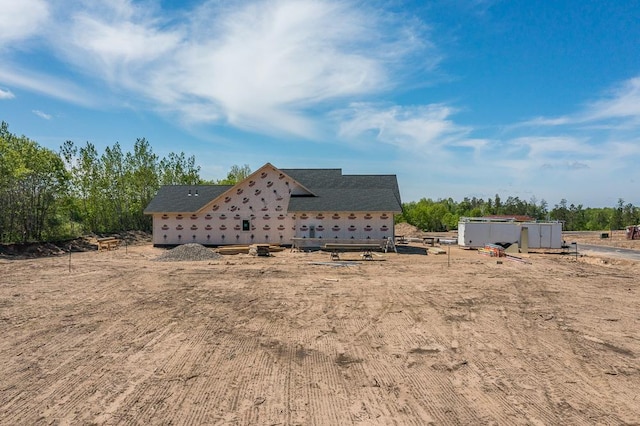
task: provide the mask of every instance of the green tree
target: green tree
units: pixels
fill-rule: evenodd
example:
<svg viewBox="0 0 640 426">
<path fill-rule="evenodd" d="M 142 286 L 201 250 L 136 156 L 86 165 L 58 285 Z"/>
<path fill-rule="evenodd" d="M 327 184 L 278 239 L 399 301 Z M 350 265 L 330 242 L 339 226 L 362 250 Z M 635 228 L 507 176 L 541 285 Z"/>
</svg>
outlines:
<svg viewBox="0 0 640 426">
<path fill-rule="evenodd" d="M 617 205 L 613 210 L 610 220 L 610 229 L 617 230 L 622 229 L 624 225 L 623 221 L 623 217 L 624 199 L 620 198 Z"/>
<path fill-rule="evenodd" d="M 0 238 L 5 242 L 37 240 L 50 237 L 55 234 L 58 223 L 55 219 L 69 181 L 69 177 L 62 161 L 55 152 L 45 148 L 24 136 L 19 137 L 10 133 L 6 122 L 1 122 L 0 127 L 0 198 L 2 202 L 0 209 Z"/>
<path fill-rule="evenodd" d="M 635 225 L 640 223 L 640 209 L 636 208 L 630 202 L 623 207 L 622 216 L 622 220 L 623 226 Z"/>
<path fill-rule="evenodd" d="M 588 230 L 604 230 L 609 227 L 610 219 L 610 214 L 609 209 L 603 208 L 586 208 L 586 215 L 587 219 L 586 228 Z"/>
<path fill-rule="evenodd" d="M 128 198 L 129 202 L 128 207 L 128 214 L 130 218 L 132 229 L 138 229 L 147 231 L 151 231 L 151 218 L 143 214 L 144 209 L 154 196 L 159 187 L 159 164 L 157 155 L 154 154 L 150 145 L 146 139 L 142 138 L 135 141 L 133 154 L 129 153 L 126 156 L 126 168 L 127 172 L 126 177 Z"/>
<path fill-rule="evenodd" d="M 217 181 L 216 183 L 222 185 L 234 185 L 239 182 L 240 182 L 246 178 L 251 174 L 251 170 L 249 165 L 245 164 L 244 166 L 233 165 L 228 173 L 226 178 Z"/>
<path fill-rule="evenodd" d="M 179 154 L 171 153 L 160 161 L 159 168 L 160 183 L 163 185 L 194 185 L 202 183 L 199 173 L 200 171 L 200 166 L 196 166 L 194 156 L 186 157 L 183 151 Z"/>
</svg>

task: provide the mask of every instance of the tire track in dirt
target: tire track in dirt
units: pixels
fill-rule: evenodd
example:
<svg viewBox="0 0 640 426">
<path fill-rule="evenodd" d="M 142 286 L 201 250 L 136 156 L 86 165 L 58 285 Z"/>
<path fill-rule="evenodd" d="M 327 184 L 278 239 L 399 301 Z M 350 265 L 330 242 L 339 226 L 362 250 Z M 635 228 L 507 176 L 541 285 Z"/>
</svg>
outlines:
<svg viewBox="0 0 640 426">
<path fill-rule="evenodd" d="M 11 374 L 13 380 L 18 380 L 26 383 L 37 384 L 37 388 L 32 388 L 33 397 L 22 399 L 23 404 L 12 408 L 18 413 L 16 419 L 23 420 L 38 414 L 32 412 L 33 399 L 41 402 L 41 406 L 57 406 L 61 404 L 74 404 L 74 393 L 88 378 L 73 373 L 80 368 L 87 368 L 90 376 L 94 375 L 105 365 L 94 354 L 95 345 L 86 345 L 87 338 L 100 331 L 100 325 L 93 325 L 98 315 L 89 314 L 87 319 L 83 319 L 85 312 L 91 310 L 91 298 L 80 296 L 92 293 L 94 286 L 85 291 L 86 286 L 78 287 L 80 291 L 72 300 L 53 301 L 48 313 L 42 316 L 46 322 L 33 333 L 28 334 L 19 344 L 23 359 L 29 357 L 31 365 L 37 368 L 23 370 L 24 374 Z M 122 283 L 114 278 L 113 284 L 95 289 L 94 294 L 111 291 Z M 44 336 L 48 337 L 46 344 L 35 347 L 29 342 L 44 340 Z M 62 382 L 66 388 L 66 396 L 60 398 L 58 390 Z M 74 317 L 83 318 L 76 324 Z M 77 299 L 86 304 L 76 304 Z M 2 410 L 10 408 L 4 404 Z M 70 346 L 69 338 L 73 342 Z M 80 277 L 86 278 L 87 274 Z"/>
<path fill-rule="evenodd" d="M 102 412 L 110 413 L 134 388 L 136 384 L 143 380 L 151 374 L 156 367 L 146 362 L 149 353 L 153 353 L 153 349 L 164 342 L 168 334 L 172 332 L 175 323 L 171 323 L 161 327 L 153 332 L 148 333 L 147 340 L 144 344 L 124 348 L 120 351 L 114 352 L 105 346 L 97 348 L 96 354 L 99 360 L 112 363 L 114 358 L 121 360 L 121 366 L 122 370 L 118 371 L 103 365 L 100 369 L 101 377 L 104 385 L 115 385 L 118 390 L 114 398 L 113 394 L 107 395 L 102 399 L 95 398 L 96 406 L 101 407 Z M 80 382 L 76 384 L 69 383 L 69 394 L 77 394 L 78 399 L 77 403 L 82 405 L 82 400 L 88 396 L 83 392 L 84 384 Z M 114 384 L 112 380 L 114 374 L 118 379 Z M 68 404 L 70 410 L 77 404 Z M 131 374 L 135 369 L 136 373 Z M 73 421 L 73 417 L 68 420 Z"/>
<path fill-rule="evenodd" d="M 407 307 L 420 305 L 420 301 L 403 299 L 401 291 L 389 291 L 387 301 L 379 315 L 370 318 L 358 318 L 343 322 L 342 327 L 349 336 L 350 330 L 354 330 L 356 341 L 362 344 L 355 347 L 363 352 L 354 351 L 356 358 L 363 359 L 362 363 L 355 364 L 353 369 L 366 369 L 368 376 L 384 377 L 386 372 L 376 369 L 372 371 L 368 369 L 370 358 L 374 363 L 371 351 L 379 347 L 376 336 L 388 336 L 387 345 L 394 348 L 384 353 L 386 357 L 401 357 L 402 364 L 392 373 L 393 377 L 399 378 L 409 389 L 406 393 L 419 396 L 406 402 L 405 409 L 418 413 L 425 419 L 436 418 L 452 420 L 450 415 L 455 409 L 457 419 L 468 423 L 477 420 L 472 411 L 463 409 L 443 408 L 423 402 L 429 400 L 428 392 L 423 383 L 412 378 L 416 370 L 421 370 L 418 375 L 427 383 L 437 383 L 437 388 L 444 388 L 442 398 L 449 399 L 451 407 L 464 406 L 462 397 L 449 384 L 449 379 L 440 377 L 441 373 L 432 373 L 434 365 L 440 370 L 444 365 L 436 363 L 427 369 L 422 366 L 422 360 L 407 363 L 407 354 L 413 349 L 427 353 L 430 349 L 422 349 L 431 339 L 422 324 L 417 324 L 414 319 L 421 317 L 421 310 Z M 375 407 L 380 411 L 380 406 L 372 394 L 360 400 L 364 407 Z M 373 414 L 370 410 L 361 410 L 357 416 L 369 418 Z M 392 343 L 396 337 L 398 343 Z M 358 311 L 367 312 L 365 308 Z M 437 348 L 434 352 L 441 351 Z"/>
<path fill-rule="evenodd" d="M 273 370 L 269 368 L 271 364 L 262 359 L 246 358 L 242 355 L 251 353 L 251 347 L 255 348 L 247 339 L 235 337 L 230 335 L 222 335 L 216 343 L 217 348 L 211 353 L 211 357 L 202 364 L 204 369 L 208 372 L 207 375 L 195 382 L 191 392 L 194 396 L 194 403 L 197 402 L 197 409 L 192 409 L 185 421 L 192 419 L 198 423 L 202 420 L 206 423 L 226 421 L 239 421 L 238 416 L 227 414 L 238 408 L 238 401 L 240 397 L 238 387 L 244 372 L 244 364 L 251 365 L 258 365 L 270 374 Z"/>
<path fill-rule="evenodd" d="M 617 351 L 618 347 L 609 352 L 604 348 L 593 347 L 581 349 L 581 347 L 590 346 L 590 342 L 584 336 L 567 333 L 566 321 L 561 319 L 567 317 L 558 302 L 560 291 L 545 291 L 540 292 L 539 306 L 554 306 L 553 313 L 559 317 L 557 325 L 552 323 L 556 320 L 553 314 L 541 321 L 542 314 L 534 317 L 540 329 L 540 333 L 532 333 L 539 353 L 536 359 L 537 368 L 557 372 L 552 375 L 544 374 L 546 392 L 558 408 L 559 416 L 577 416 L 579 421 L 593 421 L 594 416 L 601 415 L 591 411 L 591 407 L 598 406 L 602 409 L 603 389 L 608 387 L 605 378 L 612 377 L 603 372 L 611 372 L 612 359 L 628 358 L 632 354 L 624 350 Z M 611 413 L 622 411 L 623 416 L 628 416 L 632 410 L 624 410 L 634 404 L 632 398 L 626 403 L 617 397 L 617 402 L 604 411 Z M 585 275 L 584 282 L 577 284 L 584 287 L 598 288 L 600 281 L 589 278 L 594 274 L 583 269 L 581 274 Z M 595 308 L 602 304 L 602 297 L 589 291 L 582 291 L 588 302 Z M 607 421 L 621 422 L 622 420 L 614 415 L 607 414 L 603 419 Z M 607 394 L 614 394 L 618 393 L 615 387 L 609 387 Z M 567 370 L 566 366 L 573 357 L 572 368 Z M 587 358 L 582 357 L 586 353 L 593 354 Z M 543 327 L 550 322 L 553 328 Z M 601 358 L 607 359 L 603 365 Z"/>
<path fill-rule="evenodd" d="M 348 358 L 338 358 L 340 353 L 344 354 L 343 350 L 334 348 L 341 348 L 341 344 L 334 335 L 328 335 L 316 343 L 316 350 L 309 352 L 302 360 L 302 373 L 308 382 L 306 389 L 306 397 L 309 403 L 309 409 L 314 415 L 314 424 L 340 425 L 351 422 L 344 418 L 344 413 L 349 411 L 348 397 L 350 392 L 351 386 L 337 362 L 338 359 L 344 359 L 348 363 Z"/>
<path fill-rule="evenodd" d="M 526 356 L 521 358 L 517 365 L 510 368 L 506 375 L 508 377 L 517 377 L 515 368 L 520 368 L 532 373 L 527 376 L 529 383 L 534 383 L 534 389 L 543 390 L 547 403 L 547 409 L 534 410 L 534 414 L 546 422 L 555 422 L 572 418 L 579 422 L 589 421 L 589 418 L 582 414 L 583 408 L 574 409 L 570 403 L 559 395 L 571 395 L 570 401 L 579 407 L 587 407 L 598 404 L 599 395 L 593 393 L 594 389 L 589 386 L 575 386 L 575 390 L 567 388 L 567 383 L 576 383 L 576 378 L 581 376 L 580 372 L 572 371 L 570 375 L 562 373 L 567 370 L 564 365 L 555 360 L 573 356 L 571 349 L 563 350 L 563 345 L 558 345 L 558 340 L 563 340 L 557 331 L 544 331 L 537 333 L 535 321 L 530 320 L 531 315 L 527 316 L 530 311 L 535 315 L 536 306 L 552 306 L 556 316 L 565 316 L 556 310 L 557 302 L 547 297 L 555 293 L 546 291 L 532 291 L 533 282 L 520 283 L 518 284 L 528 288 L 525 294 L 544 294 L 544 301 L 525 300 L 521 297 L 525 292 L 518 291 L 517 311 L 511 308 L 508 315 L 505 309 L 501 310 L 511 341 Z M 522 342 L 517 338 L 518 334 L 528 335 L 528 342 Z M 589 383 L 592 379 L 583 375 L 583 383 Z M 507 388 L 512 389 L 514 384 L 509 383 Z M 548 370 L 556 372 L 552 375 L 547 374 Z M 540 405 L 544 407 L 544 400 L 540 400 Z M 524 398 L 520 398 L 520 403 L 525 403 Z M 553 340 L 549 340 L 549 336 L 553 336 Z M 504 342 L 497 346 L 510 343 Z M 527 331 L 521 333 L 522 328 Z M 548 317 L 553 319 L 553 314 Z"/>
<path fill-rule="evenodd" d="M 44 381 L 40 378 L 38 385 L 38 399 L 43 402 L 40 405 L 50 405 L 63 417 L 74 418 L 69 413 L 75 405 L 82 403 L 81 399 L 86 398 L 82 393 L 84 383 L 89 380 L 105 381 L 108 386 L 113 378 L 108 372 L 106 365 L 116 359 L 126 355 L 130 348 L 134 351 L 148 344 L 145 340 L 156 338 L 153 331 L 157 324 L 153 324 L 149 327 L 140 328 L 123 326 L 128 320 L 119 321 L 111 321 L 91 330 L 85 330 L 79 337 L 76 330 L 72 336 L 75 340 L 69 345 L 69 333 L 63 332 L 70 327 L 65 325 L 61 332 L 54 333 L 56 337 L 46 347 L 47 353 L 56 354 L 50 361 L 56 360 L 58 364 L 53 368 L 49 368 Z M 95 286 L 81 293 L 84 297 L 76 296 L 73 305 L 83 307 L 84 311 L 76 311 L 70 316 L 85 317 L 85 322 L 90 322 L 102 315 L 112 316 L 115 312 L 108 312 L 101 306 L 104 293 L 116 291 L 118 287 L 125 287 L 128 283 L 127 278 L 113 277 L 109 281 L 111 285 Z M 127 341 L 126 347 L 113 353 L 113 348 L 99 342 Z M 57 386 L 55 394 L 59 394 L 60 388 L 67 396 L 61 399 L 53 395 L 53 391 L 49 392 L 45 389 Z M 84 369 L 88 374 L 81 376 L 74 375 L 74 369 Z M 166 317 L 166 312 L 160 312 L 156 317 Z M 25 419 L 20 410 L 17 409 L 19 418 Z M 24 377 L 20 380 L 33 381 L 31 377 Z M 66 311 L 64 306 L 52 310 Z M 156 319 L 150 315 L 146 318 L 152 322 Z M 124 312 L 124 306 L 122 311 L 115 313 L 117 317 Z M 71 329 L 77 328 L 74 324 L 70 324 Z M 61 410 L 60 406 L 70 407 Z M 88 398 L 93 401 L 100 398 Z M 95 390 L 88 390 L 95 395 Z M 93 283 L 91 279 L 86 283 Z"/>
<path fill-rule="evenodd" d="M 488 352 L 479 351 L 480 355 L 486 353 L 499 358 L 500 368 L 493 359 L 477 359 L 472 363 L 478 375 L 479 384 L 485 389 L 482 398 L 490 394 L 493 405 L 486 401 L 486 407 L 494 406 L 497 401 L 502 409 L 493 411 L 491 415 L 499 415 L 503 408 L 512 407 L 517 410 L 510 415 L 521 417 L 526 413 L 529 420 L 534 423 L 556 423 L 561 417 L 557 417 L 557 411 L 550 407 L 533 412 L 526 408 L 527 399 L 534 397 L 526 388 L 524 393 L 520 389 L 517 398 L 515 390 L 522 387 L 513 382 L 513 377 L 521 377 L 521 371 L 533 372 L 529 377 L 534 384 L 535 388 L 539 389 L 545 384 L 539 380 L 544 374 L 535 360 L 531 358 L 531 348 L 536 346 L 531 340 L 531 323 L 521 314 L 531 307 L 531 302 L 522 298 L 522 294 L 518 289 L 521 281 L 517 279 L 509 287 L 515 290 L 514 296 L 508 304 L 499 306 L 497 316 L 483 316 L 482 321 L 489 320 L 490 326 L 484 328 L 496 331 L 491 333 L 491 337 L 485 338 L 481 330 L 476 327 L 477 331 L 472 334 L 476 344 L 487 348 Z M 505 357 L 501 354 L 510 346 L 526 356 L 519 357 L 516 364 L 512 364 L 513 357 Z M 522 338 L 525 334 L 530 341 L 525 342 Z"/>
<path fill-rule="evenodd" d="M 42 267 L 26 291 L 0 285 L 0 312 L 12 311 L 10 321 L 0 320 L 30 353 L 16 361 L 17 348 L 0 343 L 0 356 L 9 368 L 0 372 L 0 384 L 14 371 L 29 383 L 11 381 L 0 394 L 0 417 L 16 420 L 16 408 L 21 408 L 27 423 L 34 423 L 183 424 L 482 424 L 633 423 L 638 413 L 636 396 L 638 340 L 631 336 L 638 319 L 628 295 L 636 298 L 630 275 L 611 273 L 596 265 L 552 264 L 536 258 L 532 265 L 506 264 L 485 260 L 447 269 L 436 256 L 408 259 L 393 255 L 384 262 L 364 263 L 355 268 L 298 265 L 287 272 L 272 259 L 232 258 L 233 266 L 197 263 L 168 265 L 99 259 L 109 283 L 94 282 L 96 264 L 78 267 L 78 279 L 56 284 L 54 274 Z M 17 266 L 29 274 L 28 262 Z M 27 336 L 21 327 L 33 327 Z M 306 263 L 312 254 L 299 257 Z M 6 394 L 17 398 L 7 403 Z M 617 303 L 625 309 L 612 311 Z"/>
<path fill-rule="evenodd" d="M 456 352 L 464 352 L 464 347 L 475 342 L 480 343 L 477 339 L 478 333 L 467 334 L 471 330 L 468 326 L 463 328 L 459 327 L 460 323 L 475 324 L 477 317 L 481 313 L 480 309 L 486 296 L 481 292 L 476 296 L 462 300 L 457 300 L 457 292 L 453 291 L 448 293 L 435 305 L 442 319 L 442 326 L 431 326 L 428 334 L 419 337 L 403 336 L 400 340 L 415 342 L 416 353 L 432 354 L 438 361 L 431 366 L 442 371 L 454 370 L 451 374 L 459 376 L 453 382 L 458 382 L 458 386 L 451 388 L 451 394 L 467 394 L 465 384 L 472 382 L 481 382 L 491 375 L 488 371 L 478 371 L 473 359 L 463 371 L 454 368 L 466 361 L 464 355 Z M 467 401 L 468 405 L 472 406 L 481 414 L 480 418 L 503 422 L 507 422 L 519 412 L 513 411 L 511 407 L 514 401 L 506 397 L 497 399 L 493 397 L 487 399 L 482 403 Z M 485 341 L 482 346 L 489 344 L 488 350 L 494 352 L 497 345 L 492 345 Z M 517 334 L 512 334 L 511 339 L 516 341 L 516 345 L 521 347 L 522 343 L 517 340 Z M 412 300 L 407 300 L 406 304 L 412 304 Z M 495 382 L 496 378 L 491 378 L 491 382 Z M 488 330 L 494 329 L 495 325 Z M 450 329 L 449 333 L 444 331 Z"/>
<path fill-rule="evenodd" d="M 236 309 L 229 302 L 235 303 L 232 298 L 220 298 L 220 293 L 215 290 L 215 286 L 205 285 L 193 286 L 193 274 L 180 274 L 172 285 L 181 296 L 170 298 L 184 301 L 176 304 L 174 318 L 179 319 L 181 325 L 176 331 L 180 332 L 180 340 L 188 343 L 176 343 L 177 349 L 167 355 L 165 347 L 164 361 L 159 368 L 162 376 L 150 378 L 149 383 L 141 382 L 137 389 L 123 404 L 130 406 L 143 405 L 132 419 L 135 423 L 151 419 L 160 412 L 168 418 L 174 418 L 181 422 L 182 418 L 174 413 L 182 413 L 191 417 L 211 419 L 210 414 L 199 409 L 207 406 L 207 399 L 211 396 L 208 392 L 205 399 L 192 392 L 201 382 L 212 386 L 211 375 L 216 372 L 205 372 L 201 366 L 219 362 L 225 363 L 224 355 L 232 360 L 237 354 L 221 351 L 221 342 L 226 343 L 230 329 L 227 321 L 228 311 Z M 226 348 L 234 348 L 233 344 L 225 344 Z M 149 405 L 137 402 L 149 400 Z M 185 406 L 193 408 L 181 410 Z M 176 407 L 172 411 L 166 407 Z M 241 347 L 233 350 L 243 350 Z M 206 275 L 200 272 L 196 274 Z"/>
<path fill-rule="evenodd" d="M 180 407 L 190 388 L 194 381 L 204 373 L 199 366 L 200 360 L 205 359 L 211 354 L 202 346 L 207 334 L 206 330 L 196 329 L 189 333 L 179 332 L 169 339 L 165 339 L 152 346 L 147 347 L 140 359 L 144 359 L 143 363 L 149 367 L 146 374 L 141 377 L 130 389 L 123 402 L 125 406 L 140 405 L 137 416 L 132 418 L 133 422 L 147 421 L 158 415 L 167 418 L 174 418 L 174 413 L 168 407 Z M 163 347 L 163 354 L 161 357 L 156 347 Z M 125 399 L 136 401 L 134 404 L 128 403 Z M 114 408 L 119 408 L 119 403 Z"/>
</svg>

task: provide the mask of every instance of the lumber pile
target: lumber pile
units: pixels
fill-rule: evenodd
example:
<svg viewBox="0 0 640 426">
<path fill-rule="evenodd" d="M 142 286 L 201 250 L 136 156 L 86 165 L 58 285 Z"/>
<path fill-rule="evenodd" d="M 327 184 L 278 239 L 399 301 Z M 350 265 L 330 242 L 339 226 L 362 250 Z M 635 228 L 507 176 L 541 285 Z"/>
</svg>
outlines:
<svg viewBox="0 0 640 426">
<path fill-rule="evenodd" d="M 258 250 L 257 246 L 261 246 L 260 253 L 270 253 L 268 255 L 275 252 L 283 251 L 285 248 L 279 245 L 257 244 L 253 245 L 237 245 L 218 247 L 215 251 L 220 254 L 225 255 L 249 254 L 252 247 L 255 249 L 256 255 L 265 255 L 263 254 L 258 254 Z"/>
<path fill-rule="evenodd" d="M 109 250 L 114 250 L 118 248 L 120 243 L 119 239 L 111 237 L 108 237 L 104 238 L 98 238 L 97 241 L 98 251 L 106 250 L 111 251 Z"/>
</svg>

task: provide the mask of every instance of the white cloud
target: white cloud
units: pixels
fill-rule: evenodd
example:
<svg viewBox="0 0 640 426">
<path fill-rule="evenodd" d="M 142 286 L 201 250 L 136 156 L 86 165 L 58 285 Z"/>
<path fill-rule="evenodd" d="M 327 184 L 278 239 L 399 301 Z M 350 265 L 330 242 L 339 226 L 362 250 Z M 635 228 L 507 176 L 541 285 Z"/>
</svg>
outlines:
<svg viewBox="0 0 640 426">
<path fill-rule="evenodd" d="M 179 35 L 171 32 L 163 32 L 146 25 L 133 22 L 116 19 L 112 22 L 106 22 L 100 17 L 82 13 L 74 16 L 69 34 L 71 38 L 68 43 L 61 46 L 67 57 L 90 73 L 95 73 L 106 79 L 109 83 L 126 87 L 139 88 L 150 81 L 134 81 L 134 77 L 146 77 L 154 72 L 153 61 L 164 58 L 173 58 L 178 47 Z"/>
<path fill-rule="evenodd" d="M 475 143 L 466 143 L 463 138 L 469 130 L 455 124 L 450 118 L 453 109 L 445 105 L 437 104 L 408 107 L 395 106 L 383 108 L 375 105 L 362 103 L 352 105 L 352 109 L 342 112 L 338 117 L 341 121 L 339 133 L 344 138 L 355 139 L 372 135 L 379 141 L 413 151 L 422 149 L 426 147 L 433 148 L 449 144 L 460 146 L 479 146 Z"/>
<path fill-rule="evenodd" d="M 545 137 L 522 137 L 514 139 L 510 141 L 510 146 L 523 147 L 527 149 L 529 159 L 539 159 L 551 157 L 556 157 L 564 155 L 574 155 L 579 154 L 583 156 L 586 154 L 593 153 L 593 149 L 589 147 L 585 140 L 566 136 L 549 136 Z"/>
<path fill-rule="evenodd" d="M 612 90 L 606 98 L 596 101 L 590 104 L 587 111 L 582 119 L 584 121 L 591 121 L 615 118 L 640 118 L 640 77 L 635 77 L 624 82 Z"/>
<path fill-rule="evenodd" d="M 73 10 L 49 32 L 58 55 L 88 76 L 105 81 L 117 89 L 138 95 L 157 106 L 159 110 L 178 112 L 186 121 L 221 120 L 240 128 L 310 137 L 317 135 L 308 110 L 328 110 L 331 104 L 387 91 L 396 86 L 395 75 L 403 71 L 403 59 L 410 57 L 427 68 L 437 63 L 440 58 L 426 38 L 426 29 L 419 24 L 350 0 L 296 0 L 225 2 L 207 1 L 190 14 L 160 19 L 153 9 L 125 0 L 116 3 L 100 2 L 85 3 L 85 8 Z"/>
<path fill-rule="evenodd" d="M 38 33 L 42 26 L 49 16 L 49 8 L 47 3 L 43 0 L 0 0 L 0 48 L 10 42 L 26 38 Z"/>
<path fill-rule="evenodd" d="M 52 116 L 39 110 L 32 110 L 33 113 L 39 117 L 44 119 L 47 120 L 51 120 Z"/>
<path fill-rule="evenodd" d="M 482 158 L 487 161 L 495 160 L 497 167 L 504 165 L 507 175 L 515 177 L 518 182 L 533 182 L 553 188 L 557 185 L 558 191 L 571 186 L 588 197 L 589 189 L 601 187 L 603 181 L 617 180 L 622 182 L 637 173 L 634 159 L 640 155 L 640 147 L 637 141 L 637 135 L 640 128 L 640 76 L 621 82 L 605 95 L 590 102 L 587 106 L 559 117 L 538 117 L 526 122 L 507 127 L 507 133 L 512 135 L 495 144 L 495 148 L 484 153 Z M 526 175 L 537 177 L 535 181 Z"/>
<path fill-rule="evenodd" d="M 569 117 L 559 117 L 551 118 L 541 117 L 537 117 L 530 120 L 510 126 L 509 129 L 512 129 L 520 127 L 536 127 L 541 126 L 545 127 L 547 126 L 551 127 L 556 126 L 560 126 L 571 123 L 572 119 Z"/>
<path fill-rule="evenodd" d="M 0 99 L 11 99 L 15 98 L 15 95 L 9 90 L 5 90 L 0 88 Z"/>
</svg>

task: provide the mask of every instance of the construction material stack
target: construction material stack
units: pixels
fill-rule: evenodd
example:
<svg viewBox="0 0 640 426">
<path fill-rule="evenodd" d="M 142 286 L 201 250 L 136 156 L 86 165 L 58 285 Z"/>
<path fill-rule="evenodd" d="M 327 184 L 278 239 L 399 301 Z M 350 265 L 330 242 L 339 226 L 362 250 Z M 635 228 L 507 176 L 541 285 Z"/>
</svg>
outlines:
<svg viewBox="0 0 640 426">
<path fill-rule="evenodd" d="M 484 244 L 486 245 L 478 250 L 480 254 L 486 255 L 492 257 L 505 257 L 506 255 L 504 247 L 501 246 L 496 244 Z"/>
</svg>

